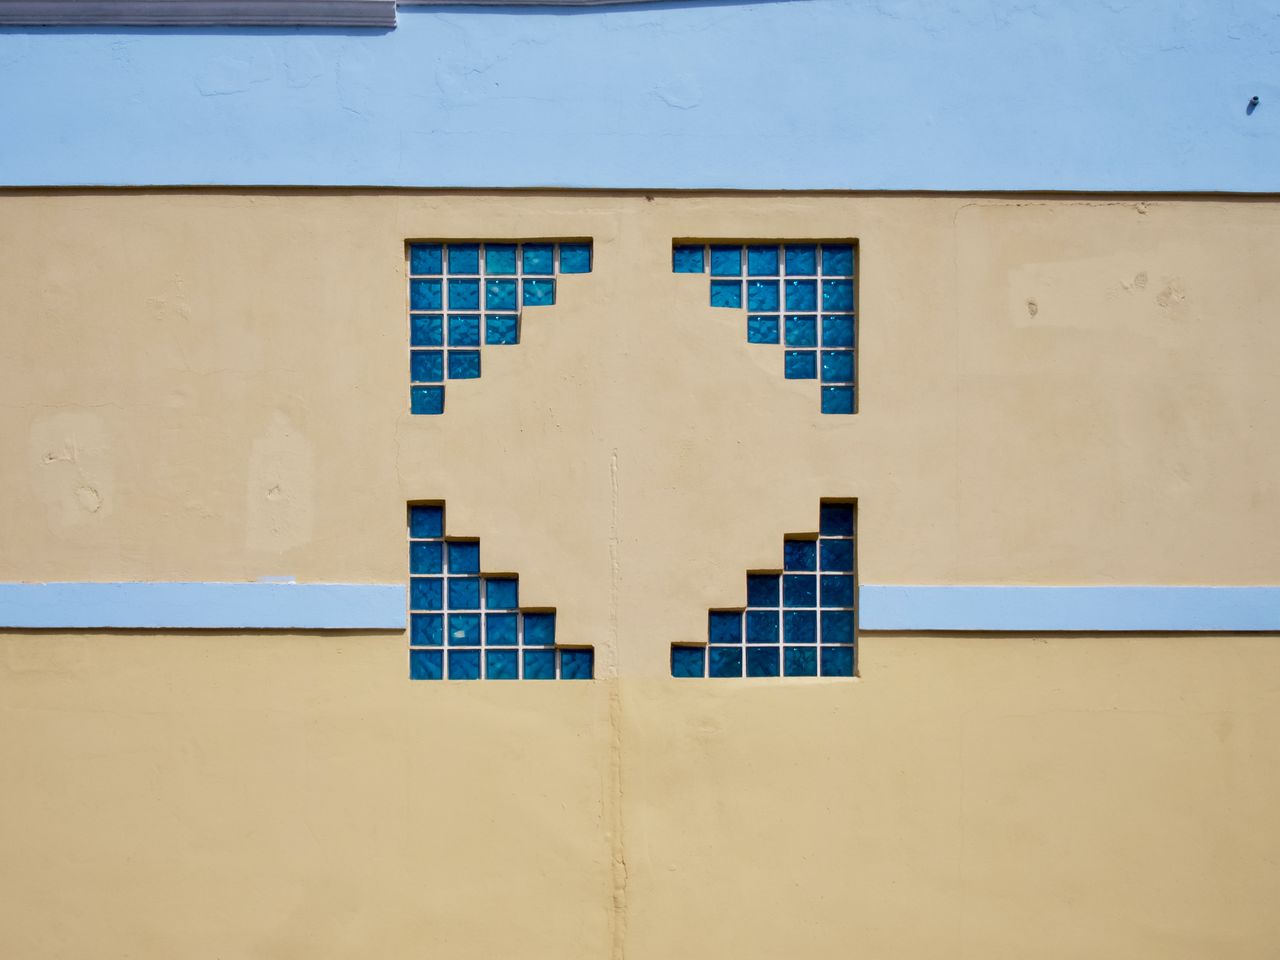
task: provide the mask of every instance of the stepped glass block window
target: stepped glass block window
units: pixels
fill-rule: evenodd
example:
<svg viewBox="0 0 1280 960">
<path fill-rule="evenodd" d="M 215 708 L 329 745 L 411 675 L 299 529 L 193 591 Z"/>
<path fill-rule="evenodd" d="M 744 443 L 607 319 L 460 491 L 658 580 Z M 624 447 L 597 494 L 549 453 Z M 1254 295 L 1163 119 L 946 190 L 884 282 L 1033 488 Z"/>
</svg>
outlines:
<svg viewBox="0 0 1280 960">
<path fill-rule="evenodd" d="M 516 576 L 481 573 L 479 540 L 445 536 L 445 514 L 443 504 L 415 504 L 409 506 L 409 654 L 411 679 L 444 680 L 592 679 L 593 673 L 593 649 L 555 646 L 555 611 L 525 608 L 519 605 L 519 584 Z"/>
<path fill-rule="evenodd" d="M 855 668 L 856 624 L 855 506 L 851 503 L 823 501 L 820 510 L 818 533 L 789 535 L 783 541 L 782 570 L 747 573 L 747 607 L 709 611 L 707 645 L 674 644 L 670 655 L 673 677 L 854 677 Z"/>
<path fill-rule="evenodd" d="M 523 308 L 555 304 L 557 280 L 561 275 L 590 273 L 592 268 L 592 245 L 589 240 L 567 241 L 415 242 L 407 243 L 410 363 L 410 407 L 413 414 L 443 414 L 446 381 L 480 378 L 482 347 L 518 344 Z"/>
<path fill-rule="evenodd" d="M 782 374 L 789 379 L 817 380 L 823 414 L 852 414 L 856 412 L 856 331 L 855 286 L 856 248 L 850 241 L 715 243 L 679 242 L 673 243 L 673 273 L 709 274 L 709 306 L 744 311 L 747 343 L 782 346 Z"/>
</svg>

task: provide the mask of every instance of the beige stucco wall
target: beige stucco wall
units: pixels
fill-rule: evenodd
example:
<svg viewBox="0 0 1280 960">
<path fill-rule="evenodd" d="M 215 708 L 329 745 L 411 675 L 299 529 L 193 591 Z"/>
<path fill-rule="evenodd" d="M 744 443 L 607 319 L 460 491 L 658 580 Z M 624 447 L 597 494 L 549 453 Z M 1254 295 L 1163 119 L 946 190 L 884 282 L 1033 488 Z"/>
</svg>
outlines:
<svg viewBox="0 0 1280 960">
<path fill-rule="evenodd" d="M 446 499 L 451 533 L 481 536 L 485 569 L 519 572 L 523 603 L 557 607 L 561 642 L 596 645 L 596 684 L 410 684 L 401 635 L 8 635 L 0 639 L 0 957 L 710 957 L 1272 957 L 1280 936 L 1272 904 L 1280 893 L 1280 774 L 1270 748 L 1280 730 L 1280 647 L 1268 637 L 863 637 L 859 681 L 677 683 L 666 677 L 669 643 L 703 638 L 707 608 L 743 602 L 745 569 L 777 565 L 783 533 L 813 529 L 820 496 L 858 497 L 863 583 L 1272 584 L 1280 581 L 1280 442 L 1270 424 L 1280 398 L 1280 276 L 1272 265 L 1280 202 L 892 197 L 65 192 L 0 195 L 0 580 L 240 580 L 283 575 L 327 582 L 401 582 L 405 500 Z M 408 416 L 403 241 L 407 237 L 593 236 L 596 272 L 560 280 L 557 307 L 527 310 L 519 347 L 486 348 L 481 380 L 450 384 L 445 417 Z M 814 383 L 783 380 L 780 349 L 746 345 L 741 312 L 708 309 L 706 278 L 669 274 L 672 237 L 857 237 L 861 245 L 860 414 L 822 418 Z"/>
</svg>

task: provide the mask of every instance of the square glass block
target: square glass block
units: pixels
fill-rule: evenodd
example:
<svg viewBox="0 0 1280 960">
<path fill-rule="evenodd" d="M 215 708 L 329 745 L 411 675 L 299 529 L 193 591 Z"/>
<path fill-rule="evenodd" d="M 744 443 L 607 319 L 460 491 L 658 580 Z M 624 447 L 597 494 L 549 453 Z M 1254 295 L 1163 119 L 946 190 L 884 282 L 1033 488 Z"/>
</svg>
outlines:
<svg viewBox="0 0 1280 960">
<path fill-rule="evenodd" d="M 501 314 L 485 316 L 485 342 L 490 345 L 508 345 L 518 343 L 518 320 L 517 315 L 505 315 Z"/>
<path fill-rule="evenodd" d="M 738 246 L 712 246 L 710 248 L 711 276 L 742 276 L 742 248 Z"/>
<path fill-rule="evenodd" d="M 821 675 L 828 676 L 851 677 L 854 673 L 854 651 L 852 646 L 829 646 L 821 648 Z"/>
<path fill-rule="evenodd" d="M 439 314 L 410 315 L 410 340 L 411 346 L 420 347 L 443 346 L 443 317 Z"/>
<path fill-rule="evenodd" d="M 791 573 L 783 576 L 783 606 L 788 607 L 816 607 L 817 577 L 811 574 L 797 574 Z"/>
<path fill-rule="evenodd" d="M 442 678 L 443 672 L 443 655 L 440 651 L 426 650 L 410 650 L 410 679 L 415 680 L 438 680 Z"/>
<path fill-rule="evenodd" d="M 450 613 L 447 618 L 448 646 L 479 646 L 481 641 L 481 616 L 477 613 L 466 613 L 458 614 Z"/>
<path fill-rule="evenodd" d="M 821 360 L 822 380 L 830 382 L 851 383 L 854 379 L 854 355 L 852 350 L 823 350 Z"/>
<path fill-rule="evenodd" d="M 822 391 L 822 399 L 821 408 L 823 414 L 853 414 L 855 410 L 855 403 L 854 388 L 850 386 L 823 386 Z"/>
<path fill-rule="evenodd" d="M 443 631 L 442 614 L 425 614 L 413 613 L 411 617 L 410 642 L 411 646 L 441 646 L 443 642 Z"/>
<path fill-rule="evenodd" d="M 518 615 L 514 613 L 486 613 L 485 618 L 486 644 L 496 646 L 516 646 L 518 642 Z"/>
<path fill-rule="evenodd" d="M 438 280 L 415 279 L 410 281 L 410 309 L 416 311 L 429 311 L 442 309 L 442 281 Z"/>
<path fill-rule="evenodd" d="M 517 299 L 517 282 L 513 279 L 488 279 L 485 284 L 485 309 L 497 311 L 514 311 L 518 308 Z"/>
<path fill-rule="evenodd" d="M 768 343 L 775 344 L 779 342 L 779 320 L 777 316 L 769 316 L 748 316 L 747 337 L 749 343 Z"/>
<path fill-rule="evenodd" d="M 743 669 L 743 647 L 716 647 L 708 649 L 709 673 L 710 677 L 741 677 Z"/>
<path fill-rule="evenodd" d="M 480 318 L 477 314 L 449 315 L 448 322 L 449 346 L 479 346 L 480 342 L 479 329 Z"/>
<path fill-rule="evenodd" d="M 528 275 L 542 275 L 549 276 L 554 273 L 554 245 L 547 243 L 525 243 L 522 248 L 523 274 Z"/>
<path fill-rule="evenodd" d="M 409 521 L 410 537 L 416 539 L 425 539 L 442 537 L 444 532 L 444 510 L 442 506 L 434 504 L 416 504 L 409 507 Z"/>
<path fill-rule="evenodd" d="M 671 649 L 671 668 L 673 677 L 688 678 L 700 678 L 705 676 L 706 652 L 705 647 L 673 645 Z"/>
<path fill-rule="evenodd" d="M 523 305 L 532 306 L 553 305 L 555 301 L 555 281 L 551 279 L 524 279 L 523 284 Z"/>
<path fill-rule="evenodd" d="M 827 280 L 823 279 L 822 304 L 823 312 L 841 313 L 853 311 L 853 284 L 851 280 Z"/>
<path fill-rule="evenodd" d="M 433 414 L 438 415 L 444 413 L 444 386 L 416 386 L 411 388 L 411 414 Z"/>
<path fill-rule="evenodd" d="M 824 244 L 821 252 L 822 272 L 824 276 L 835 277 L 853 277 L 853 246 L 845 244 L 829 245 Z"/>
<path fill-rule="evenodd" d="M 561 679 L 572 680 L 590 680 L 593 676 L 594 651 L 590 648 L 568 648 L 560 651 L 560 673 Z"/>
<path fill-rule="evenodd" d="M 524 642 L 525 646 L 552 646 L 555 641 L 555 614 L 551 612 L 528 613 L 523 615 Z"/>
<path fill-rule="evenodd" d="M 515 680 L 519 678 L 519 667 L 518 650 L 486 650 L 484 655 L 485 659 L 485 675 L 487 679 L 500 680 Z"/>
<path fill-rule="evenodd" d="M 813 347 L 817 345 L 817 329 L 816 316 L 787 316 L 785 323 L 785 343 L 789 346 Z"/>
<path fill-rule="evenodd" d="M 816 280 L 788 280 L 785 284 L 785 303 L 787 311 L 796 312 L 807 312 L 816 310 Z"/>
<path fill-rule="evenodd" d="M 818 548 L 817 540 L 787 539 L 784 543 L 784 571 L 811 571 L 816 569 Z"/>
<path fill-rule="evenodd" d="M 480 557 L 479 542 L 475 540 L 457 540 L 448 542 L 448 568 L 450 574 L 478 574 L 480 569 Z"/>
<path fill-rule="evenodd" d="M 672 262 L 674 273 L 701 273 L 705 272 L 704 247 L 700 245 L 677 245 L 673 247 Z"/>
<path fill-rule="evenodd" d="M 452 610 L 476 610 L 480 609 L 481 583 L 479 577 L 449 577 L 448 582 L 448 607 Z"/>
<path fill-rule="evenodd" d="M 822 571 L 852 571 L 854 567 L 854 558 L 853 541 L 849 539 L 823 539 L 820 543 L 820 562 Z"/>
<path fill-rule="evenodd" d="M 743 642 L 742 622 L 743 614 L 739 611 L 710 611 L 708 639 L 711 644 L 723 645 L 728 644 L 739 644 Z"/>
<path fill-rule="evenodd" d="M 800 647 L 784 647 L 784 675 L 791 677 L 812 677 L 817 675 L 817 647 Z"/>
<path fill-rule="evenodd" d="M 785 350 L 784 370 L 786 379 L 815 379 L 817 374 L 816 351 L 810 350 Z"/>
<path fill-rule="evenodd" d="M 501 276 L 514 276 L 517 272 L 517 249 L 515 244 L 499 243 L 490 243 L 485 245 L 485 269 L 487 274 Z"/>
<path fill-rule="evenodd" d="M 448 307 L 449 311 L 466 310 L 478 310 L 480 305 L 480 281 L 475 279 L 449 279 L 448 284 Z"/>
<path fill-rule="evenodd" d="M 747 605 L 751 607 L 778 607 L 780 594 L 780 577 L 776 574 L 747 574 Z"/>
<path fill-rule="evenodd" d="M 590 273 L 592 268 L 592 248 L 590 243 L 561 243 L 560 248 L 560 272 L 564 274 L 579 274 Z"/>
<path fill-rule="evenodd" d="M 472 379 L 479 378 L 481 374 L 480 354 L 479 350 L 449 350 L 448 355 L 448 375 L 450 379 Z"/>
<path fill-rule="evenodd" d="M 788 644 L 813 644 L 817 642 L 817 615 L 815 611 L 809 610 L 787 610 L 783 616 L 783 643 Z"/>
<path fill-rule="evenodd" d="M 775 646 L 766 646 L 764 647 L 749 647 L 746 651 L 746 677 L 775 677 L 780 675 L 780 648 Z"/>
<path fill-rule="evenodd" d="M 745 615 L 746 623 L 746 643 L 751 644 L 778 644 L 779 628 L 779 617 L 778 612 L 770 610 L 747 610 Z"/>
<path fill-rule="evenodd" d="M 823 537 L 851 537 L 854 533 L 854 508 L 852 504 L 838 503 L 822 503 L 820 507 L 820 532 Z"/>
<path fill-rule="evenodd" d="M 763 276 L 770 277 L 779 275 L 779 249 L 777 245 L 752 245 L 747 248 L 747 272 L 749 276 Z"/>
<path fill-rule="evenodd" d="M 480 678 L 480 650 L 449 650 L 448 655 L 448 662 L 449 680 L 476 680 Z"/>
<path fill-rule="evenodd" d="M 747 285 L 747 309 L 753 311 L 775 311 L 779 309 L 779 289 L 778 282 L 773 280 L 748 280 Z"/>
<path fill-rule="evenodd" d="M 518 605 L 518 580 L 514 578 L 485 578 L 486 607 L 495 610 L 515 610 Z"/>
<path fill-rule="evenodd" d="M 479 264 L 479 244 L 469 243 L 456 244 L 450 243 L 447 249 L 448 272 L 451 274 L 476 275 L 480 273 Z"/>
<path fill-rule="evenodd" d="M 850 316 L 840 316 L 824 316 L 822 322 L 823 331 L 822 338 L 823 347 L 853 347 L 855 338 L 854 318 Z"/>
<path fill-rule="evenodd" d="M 784 258 L 786 275 L 811 276 L 817 274 L 817 249 L 815 245 L 807 244 L 790 244 L 785 247 Z"/>
<path fill-rule="evenodd" d="M 855 599 L 854 578 L 850 575 L 824 574 L 821 577 L 821 607 L 826 608 L 853 608 Z"/>
<path fill-rule="evenodd" d="M 821 639 L 824 644 L 852 644 L 854 640 L 854 612 L 847 610 L 823 610 L 821 614 Z"/>
<path fill-rule="evenodd" d="M 443 381 L 443 353 L 439 350 L 412 350 L 411 355 L 411 381 L 416 382 L 438 382 Z"/>
<path fill-rule="evenodd" d="M 410 573 L 415 574 L 439 574 L 443 572 L 443 543 L 439 541 L 420 541 L 410 543 Z"/>
<path fill-rule="evenodd" d="M 430 611 L 443 609 L 443 579 L 436 577 L 411 577 L 410 584 L 410 609 Z"/>
<path fill-rule="evenodd" d="M 740 308 L 742 304 L 742 287 L 739 281 L 712 280 L 710 286 L 710 307 Z"/>
<path fill-rule="evenodd" d="M 524 680 L 555 680 L 555 660 L 556 654 L 553 649 L 539 650 L 523 650 Z"/>
<path fill-rule="evenodd" d="M 409 255 L 410 274 L 415 276 L 428 275 L 437 276 L 442 273 L 442 246 L 438 244 L 410 244 Z"/>
</svg>

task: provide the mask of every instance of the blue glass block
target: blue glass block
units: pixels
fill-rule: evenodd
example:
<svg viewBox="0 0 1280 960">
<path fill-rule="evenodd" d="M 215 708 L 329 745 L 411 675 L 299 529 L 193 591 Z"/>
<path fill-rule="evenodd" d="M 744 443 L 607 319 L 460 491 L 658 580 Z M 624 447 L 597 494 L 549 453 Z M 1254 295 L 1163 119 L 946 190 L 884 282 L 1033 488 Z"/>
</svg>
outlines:
<svg viewBox="0 0 1280 960">
<path fill-rule="evenodd" d="M 852 350 L 823 350 L 822 355 L 822 379 L 826 381 L 848 383 L 854 380 L 854 355 Z"/>
<path fill-rule="evenodd" d="M 480 608 L 480 588 L 481 582 L 478 577 L 454 578 L 449 578 L 448 587 L 448 605 L 451 610 L 474 610 Z"/>
<path fill-rule="evenodd" d="M 785 272 L 789 275 L 795 275 L 809 276 L 817 274 L 817 251 L 815 245 L 786 245 L 784 254 Z"/>
<path fill-rule="evenodd" d="M 415 539 L 425 539 L 442 537 L 444 530 L 444 511 L 442 506 L 433 504 L 412 505 L 409 510 L 409 520 L 410 536 Z"/>
<path fill-rule="evenodd" d="M 500 610 L 515 610 L 518 605 L 518 580 L 514 578 L 489 578 L 485 580 L 486 608 Z"/>
<path fill-rule="evenodd" d="M 426 346 L 443 346 L 443 323 L 442 316 L 438 314 L 425 314 L 423 315 L 411 315 L 410 320 L 411 327 L 410 340 L 411 346 L 419 347 Z"/>
<path fill-rule="evenodd" d="M 789 677 L 798 676 L 812 677 L 817 675 L 817 647 L 786 647 L 784 651 L 784 674 Z"/>
<path fill-rule="evenodd" d="M 738 611 L 709 611 L 709 642 L 713 644 L 739 644 L 743 643 L 742 620 L 742 613 Z"/>
<path fill-rule="evenodd" d="M 824 347 L 854 347 L 855 331 L 854 317 L 850 316 L 824 316 L 822 342 Z"/>
<path fill-rule="evenodd" d="M 775 316 L 748 316 L 748 342 L 755 343 L 770 343 L 775 344 L 779 342 L 779 319 Z"/>
<path fill-rule="evenodd" d="M 518 615 L 514 613 L 485 614 L 486 644 L 496 646 L 516 646 L 518 642 Z"/>
<path fill-rule="evenodd" d="M 752 647 L 746 649 L 746 676 L 751 677 L 774 677 L 780 674 L 780 648 L 772 646 Z"/>
<path fill-rule="evenodd" d="M 549 646 L 555 643 L 555 613 L 528 613 L 523 615 L 524 642 L 525 646 Z"/>
<path fill-rule="evenodd" d="M 854 578 L 849 575 L 823 574 L 821 578 L 821 607 L 826 608 L 850 608 L 854 606 Z"/>
<path fill-rule="evenodd" d="M 523 271 L 524 275 L 552 275 L 554 271 L 554 248 L 553 244 L 533 243 L 527 243 L 522 247 Z"/>
<path fill-rule="evenodd" d="M 414 574 L 438 574 L 443 572 L 443 545 L 440 541 L 412 542 L 410 546 L 410 572 Z"/>
<path fill-rule="evenodd" d="M 410 642 L 412 646 L 440 646 L 443 642 L 443 629 L 442 616 L 438 614 L 425 614 L 413 613 L 411 617 L 411 631 Z"/>
<path fill-rule="evenodd" d="M 749 607 L 779 607 L 780 577 L 775 574 L 748 574 L 747 579 L 747 601 Z"/>
<path fill-rule="evenodd" d="M 709 672 L 710 677 L 741 677 L 743 669 L 743 648 L 725 647 L 708 648 Z"/>
<path fill-rule="evenodd" d="M 751 644 L 778 644 L 779 628 L 779 616 L 776 611 L 754 610 L 748 610 L 745 615 L 746 623 L 746 643 Z"/>
<path fill-rule="evenodd" d="M 821 569 L 825 571 L 852 571 L 854 558 L 853 541 L 842 539 L 825 539 L 820 542 Z"/>
<path fill-rule="evenodd" d="M 823 312 L 847 312 L 853 310 L 853 285 L 851 280 L 823 280 L 823 287 L 822 306 Z"/>
<path fill-rule="evenodd" d="M 449 573 L 460 574 L 478 573 L 480 569 L 480 563 L 479 542 L 474 540 L 461 540 L 448 542 L 448 563 Z"/>
<path fill-rule="evenodd" d="M 816 576 L 808 574 L 788 574 L 783 577 L 783 606 L 788 607 L 817 607 L 816 594 L 817 589 Z"/>
<path fill-rule="evenodd" d="M 672 264 L 674 273 L 703 273 L 705 269 L 704 254 L 704 247 L 700 245 L 678 245 L 673 248 Z"/>
<path fill-rule="evenodd" d="M 442 309 L 442 280 L 411 280 L 410 285 L 410 309 L 414 311 L 429 311 Z"/>
<path fill-rule="evenodd" d="M 451 311 L 480 309 L 480 281 L 472 279 L 449 279 L 448 284 L 448 309 Z"/>
<path fill-rule="evenodd" d="M 561 679 L 572 680 L 590 680 L 593 676 L 594 651 L 590 648 L 568 648 L 560 651 L 560 673 Z"/>
<path fill-rule="evenodd" d="M 438 382 L 443 380 L 443 353 L 439 350 L 413 350 L 411 354 L 411 380 L 415 382 Z"/>
<path fill-rule="evenodd" d="M 848 277 L 853 276 L 853 245 L 823 245 L 821 254 L 822 260 L 822 272 L 825 276 Z"/>
<path fill-rule="evenodd" d="M 481 616 L 475 613 L 457 614 L 449 613 L 448 618 L 448 645 L 453 646 L 479 646 L 481 641 Z"/>
<path fill-rule="evenodd" d="M 442 271 L 442 246 L 438 244 L 411 244 L 409 250 L 410 274 L 415 276 L 426 275 L 440 275 Z"/>
<path fill-rule="evenodd" d="M 749 280 L 747 284 L 747 309 L 754 311 L 776 311 L 779 307 L 779 289 L 777 281 Z"/>
<path fill-rule="evenodd" d="M 491 275 L 512 276 L 517 273 L 516 245 L 512 244 L 500 244 L 490 243 L 485 245 L 485 263 L 486 273 Z"/>
<path fill-rule="evenodd" d="M 486 327 L 485 340 L 488 345 L 503 345 L 516 344 L 518 340 L 518 317 L 514 315 L 488 315 L 485 319 Z"/>
<path fill-rule="evenodd" d="M 553 305 L 555 301 L 555 281 L 549 279 L 545 280 L 539 279 L 524 279 L 523 284 L 523 305 L 530 306 Z"/>
<path fill-rule="evenodd" d="M 797 351 L 787 350 L 785 354 L 785 378 L 790 379 L 815 379 L 817 374 L 816 351 L 809 350 L 805 351 Z"/>
<path fill-rule="evenodd" d="M 821 675 L 826 676 L 852 677 L 854 672 L 854 665 L 853 646 L 838 646 L 836 647 L 824 647 L 821 651 Z"/>
<path fill-rule="evenodd" d="M 823 386 L 822 391 L 822 399 L 821 408 L 823 414 L 853 414 L 855 410 L 855 403 L 854 388 L 850 386 Z"/>
<path fill-rule="evenodd" d="M 517 310 L 517 284 L 515 280 L 487 280 L 485 287 L 485 310 L 512 311 Z"/>
<path fill-rule="evenodd" d="M 850 644 L 854 642 L 854 632 L 855 623 L 853 611 L 845 610 L 823 610 L 821 614 L 821 639 L 824 644 L 837 643 Z"/>
<path fill-rule="evenodd" d="M 449 244 L 447 257 L 448 261 L 448 273 L 453 274 L 475 275 L 479 273 L 479 244 Z"/>
<path fill-rule="evenodd" d="M 410 678 L 414 680 L 438 680 L 442 678 L 443 670 L 443 659 L 441 651 L 419 650 L 410 650 Z"/>
<path fill-rule="evenodd" d="M 820 534 L 825 537 L 851 537 L 854 533 L 854 508 L 852 504 L 840 503 L 822 503 L 820 507 Z"/>
<path fill-rule="evenodd" d="M 480 650 L 449 650 L 448 657 L 449 680 L 476 680 L 480 678 Z"/>
<path fill-rule="evenodd" d="M 448 322 L 449 326 L 449 346 L 480 346 L 480 340 L 479 315 L 451 315 Z"/>
<path fill-rule="evenodd" d="M 515 680 L 519 678 L 519 667 L 518 650 L 486 650 L 485 655 L 485 675 L 487 679 L 502 680 Z"/>
<path fill-rule="evenodd" d="M 556 653 L 553 649 L 523 651 L 524 675 L 525 680 L 550 680 L 555 679 L 555 661 Z"/>
<path fill-rule="evenodd" d="M 811 571 L 816 569 L 817 559 L 817 542 L 813 540 L 787 539 L 784 543 L 784 571 Z"/>
<path fill-rule="evenodd" d="M 779 249 L 777 245 L 759 246 L 752 246 L 747 247 L 747 272 L 749 276 L 777 276 L 779 272 Z"/>
<path fill-rule="evenodd" d="M 560 272 L 564 274 L 583 274 L 591 272 L 592 266 L 592 246 L 588 243 L 561 243 L 560 248 Z"/>
<path fill-rule="evenodd" d="M 738 246 L 710 246 L 710 263 L 712 276 L 740 276 L 742 272 L 742 248 Z"/>
<path fill-rule="evenodd" d="M 476 350 L 449 350 L 448 355 L 448 375 L 450 379 L 472 379 L 479 378 L 481 374 L 480 352 Z"/>
<path fill-rule="evenodd" d="M 690 678 L 701 678 L 705 675 L 706 649 L 701 647 L 673 645 L 671 649 L 671 668 L 673 677 Z"/>
<path fill-rule="evenodd" d="M 813 644 L 817 642 L 817 616 L 815 611 L 809 610 L 790 610 L 783 613 L 783 641 L 787 644 Z"/>
<path fill-rule="evenodd" d="M 785 301 L 787 310 L 795 312 L 807 312 L 816 310 L 816 281 L 810 280 L 788 280 L 785 284 Z"/>
<path fill-rule="evenodd" d="M 440 578 L 412 577 L 410 583 L 410 610 L 439 610 L 443 608 L 443 580 Z"/>
<path fill-rule="evenodd" d="M 710 303 L 711 307 L 732 308 L 740 308 L 742 304 L 742 291 L 741 282 L 735 281 L 712 280 L 710 286 Z"/>
<path fill-rule="evenodd" d="M 817 327 L 816 318 L 812 316 L 787 316 L 785 323 L 785 343 L 789 346 L 796 346 L 809 347 L 817 345 Z"/>
</svg>

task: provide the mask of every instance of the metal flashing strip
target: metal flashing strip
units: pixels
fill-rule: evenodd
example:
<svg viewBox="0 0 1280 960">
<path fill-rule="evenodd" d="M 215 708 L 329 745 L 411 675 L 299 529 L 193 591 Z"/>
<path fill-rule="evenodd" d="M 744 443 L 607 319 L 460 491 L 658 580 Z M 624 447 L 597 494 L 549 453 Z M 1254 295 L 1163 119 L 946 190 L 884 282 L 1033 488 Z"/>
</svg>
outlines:
<svg viewBox="0 0 1280 960">
<path fill-rule="evenodd" d="M 396 25 L 396 0 L 0 0 L 0 26 L 285 26 L 390 28 Z"/>
</svg>

